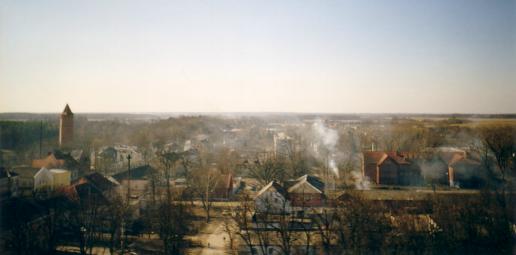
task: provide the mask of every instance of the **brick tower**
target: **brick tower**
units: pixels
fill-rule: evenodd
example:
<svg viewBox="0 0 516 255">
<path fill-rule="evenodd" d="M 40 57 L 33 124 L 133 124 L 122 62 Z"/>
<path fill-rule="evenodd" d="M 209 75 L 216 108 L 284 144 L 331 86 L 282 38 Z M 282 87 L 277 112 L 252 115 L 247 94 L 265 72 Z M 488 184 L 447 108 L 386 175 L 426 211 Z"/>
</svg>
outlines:
<svg viewBox="0 0 516 255">
<path fill-rule="evenodd" d="M 65 147 L 71 144 L 73 140 L 73 135 L 74 123 L 73 118 L 75 117 L 67 103 L 64 110 L 61 114 L 60 117 L 59 141 L 60 148 L 61 147 Z"/>
</svg>

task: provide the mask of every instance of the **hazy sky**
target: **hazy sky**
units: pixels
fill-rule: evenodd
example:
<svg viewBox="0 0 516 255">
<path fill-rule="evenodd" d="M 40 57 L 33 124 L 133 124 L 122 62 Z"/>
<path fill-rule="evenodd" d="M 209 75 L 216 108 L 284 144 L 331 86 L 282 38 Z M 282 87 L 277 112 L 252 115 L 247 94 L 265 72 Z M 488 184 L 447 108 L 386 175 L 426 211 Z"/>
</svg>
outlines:
<svg viewBox="0 0 516 255">
<path fill-rule="evenodd" d="M 58 112 L 68 103 L 75 112 L 203 112 L 224 111 L 241 112 L 256 111 L 279 112 L 405 112 L 516 113 L 516 1 L 477 0 L 385 1 L 219 1 L 12 1 L 0 0 L 0 112 Z"/>
</svg>

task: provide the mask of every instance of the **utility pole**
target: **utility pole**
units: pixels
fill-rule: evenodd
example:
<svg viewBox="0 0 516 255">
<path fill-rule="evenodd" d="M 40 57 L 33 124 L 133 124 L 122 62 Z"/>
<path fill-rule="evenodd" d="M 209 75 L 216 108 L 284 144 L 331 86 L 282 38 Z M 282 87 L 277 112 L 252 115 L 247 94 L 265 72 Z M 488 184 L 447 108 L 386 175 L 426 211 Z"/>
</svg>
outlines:
<svg viewBox="0 0 516 255">
<path fill-rule="evenodd" d="M 130 201 L 131 183 L 131 165 L 130 167 L 131 155 L 129 154 L 127 155 L 128 165 L 128 171 L 127 186 L 128 184 L 127 193 L 127 204 L 130 205 Z"/>
<path fill-rule="evenodd" d="M 326 170 L 325 172 L 327 185 L 328 186 L 328 190 L 331 190 L 330 183 L 331 182 L 329 173 L 330 169 L 329 170 L 330 166 L 329 167 L 330 163 L 330 159 L 329 152 L 327 152 L 326 157 L 325 164 L 326 162 L 325 167 L 326 167 L 325 171 Z"/>
<path fill-rule="evenodd" d="M 131 154 L 129 154 L 127 155 L 128 165 L 128 171 L 127 186 L 128 184 L 127 193 L 127 208 L 130 212 L 131 210 L 131 206 L 130 201 L 131 195 L 130 197 L 131 187 L 131 177 L 132 179 L 131 172 L 131 168 L 130 164 L 131 158 Z M 124 255 L 126 246 L 127 246 L 128 240 L 127 230 L 125 228 L 125 222 L 123 219 L 122 224 L 122 230 L 121 235 L 125 236 L 124 237 L 123 239 L 124 239 L 122 246 L 122 255 L 123 253 Z"/>
<path fill-rule="evenodd" d="M 42 139 L 43 125 L 43 121 L 40 122 L 39 142 L 39 158 L 43 157 L 42 156 Z"/>
</svg>

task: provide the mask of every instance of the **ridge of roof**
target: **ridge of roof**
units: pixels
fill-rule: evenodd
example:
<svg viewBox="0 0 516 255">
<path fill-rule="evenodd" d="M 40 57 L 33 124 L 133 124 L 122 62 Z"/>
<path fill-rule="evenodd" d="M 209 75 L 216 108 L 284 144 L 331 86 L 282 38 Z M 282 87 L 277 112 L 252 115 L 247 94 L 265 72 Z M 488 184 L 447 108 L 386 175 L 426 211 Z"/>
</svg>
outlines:
<svg viewBox="0 0 516 255">
<path fill-rule="evenodd" d="M 296 189 L 303 184 L 307 184 L 311 187 L 316 191 L 319 193 L 323 193 L 323 191 L 322 191 L 318 188 L 313 185 L 308 181 L 307 182 L 305 178 L 304 180 L 297 183 L 288 189 L 288 192 L 291 193 Z"/>
<path fill-rule="evenodd" d="M 305 182 L 321 193 L 324 193 L 324 183 L 317 177 L 312 175 L 306 174 L 296 179 L 296 183 L 292 185 L 292 186 L 288 188 L 288 192 L 290 192 L 295 189 L 300 185 Z"/>
<path fill-rule="evenodd" d="M 142 179 L 146 176 L 150 175 L 151 174 L 157 170 L 152 167 L 153 166 L 147 165 L 142 165 L 131 169 L 131 174 L 130 178 L 131 180 Z M 126 170 L 122 172 L 120 172 L 111 176 L 112 177 L 118 181 L 129 178 L 129 172 L 130 171 Z"/>
<path fill-rule="evenodd" d="M 84 176 L 75 183 L 75 184 L 79 184 L 83 183 L 88 182 L 95 186 L 98 190 L 104 191 L 108 190 L 117 186 L 117 183 L 113 182 L 113 180 L 100 174 L 100 173 L 95 172 Z"/>
<path fill-rule="evenodd" d="M 397 164 L 409 164 L 408 160 L 407 162 L 404 156 L 397 152 L 387 152 L 388 157 L 392 158 Z"/>
<path fill-rule="evenodd" d="M 256 197 L 258 197 L 262 195 L 264 193 L 269 189 L 272 187 L 273 188 L 279 193 L 283 196 L 286 197 L 288 193 L 287 192 L 280 184 L 275 181 L 271 181 L 270 183 L 265 186 L 257 193 Z"/>
<path fill-rule="evenodd" d="M 364 158 L 365 163 L 367 164 L 374 163 L 378 165 L 382 164 L 387 158 L 390 158 L 398 164 L 410 164 L 410 162 L 406 161 L 406 160 L 402 153 L 395 152 L 391 151 L 387 152 L 379 151 L 365 151 L 367 152 L 363 152 Z"/>
</svg>

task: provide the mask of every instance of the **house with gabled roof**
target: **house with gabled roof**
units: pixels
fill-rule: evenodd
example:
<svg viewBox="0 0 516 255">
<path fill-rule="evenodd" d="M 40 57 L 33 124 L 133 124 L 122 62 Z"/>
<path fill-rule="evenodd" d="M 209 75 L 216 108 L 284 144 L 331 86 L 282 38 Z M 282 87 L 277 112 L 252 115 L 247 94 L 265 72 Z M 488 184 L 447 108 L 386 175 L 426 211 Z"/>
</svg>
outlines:
<svg viewBox="0 0 516 255">
<path fill-rule="evenodd" d="M 452 187 L 478 188 L 485 184 L 485 180 L 487 177 L 487 172 L 482 169 L 480 162 L 478 159 L 468 157 L 466 151 L 456 148 L 445 147 L 441 148 L 432 148 L 416 160 L 421 170 L 422 175 L 426 182 L 434 184 L 448 185 Z"/>
<path fill-rule="evenodd" d="M 100 192 L 106 197 L 111 197 L 117 195 L 119 195 L 120 191 L 120 184 L 113 178 L 104 176 L 99 173 L 95 172 L 88 175 L 82 177 L 72 183 L 72 186 L 79 186 L 83 184 L 87 184 L 91 186 L 96 190 Z"/>
<path fill-rule="evenodd" d="M 112 177 L 121 184 L 123 192 L 127 192 L 128 185 L 130 187 L 131 197 L 139 197 L 143 195 L 146 191 L 151 183 L 152 175 L 157 174 L 157 170 L 149 165 L 144 165 L 135 168 L 128 171 L 121 172 L 114 175 Z"/>
<path fill-rule="evenodd" d="M 255 209 L 257 213 L 277 214 L 288 213 L 291 211 L 291 204 L 288 198 L 288 191 L 281 185 L 277 181 L 272 181 L 265 186 L 259 191 L 255 197 Z"/>
<path fill-rule="evenodd" d="M 74 180 L 79 177 L 79 173 L 81 169 L 81 164 L 69 153 L 64 152 L 59 150 L 55 150 L 48 153 L 46 157 L 41 159 L 36 159 L 32 161 L 32 168 L 40 169 L 44 167 L 48 169 L 65 169 L 71 172 L 71 179 Z"/>
<path fill-rule="evenodd" d="M 70 185 L 58 189 L 60 195 L 69 201 L 80 205 L 91 206 L 97 206 L 102 207 L 107 206 L 111 203 L 118 201 L 117 198 L 120 198 L 119 184 L 113 178 L 104 176 L 97 173 L 93 173 L 82 177 L 75 181 Z"/>
<path fill-rule="evenodd" d="M 48 190 L 52 189 L 54 176 L 53 175 L 47 168 L 43 167 L 34 175 L 34 190 L 39 190 L 48 189 Z"/>
<path fill-rule="evenodd" d="M 277 214 L 278 213 L 290 213 L 294 211 L 301 211 L 309 207 L 311 208 L 324 206 L 326 201 L 325 191 L 325 184 L 318 177 L 306 174 L 294 180 L 285 182 L 283 186 L 275 181 L 270 182 L 258 192 L 255 198 L 255 208 L 257 212 Z"/>
<path fill-rule="evenodd" d="M 371 151 L 363 153 L 363 175 L 369 178 L 374 184 L 389 185 L 408 185 L 418 183 L 420 179 L 420 172 L 417 166 L 410 161 L 406 153 L 392 152 Z"/>
<path fill-rule="evenodd" d="M 325 184 L 317 177 L 310 175 L 305 175 L 295 180 L 292 184 L 288 189 L 289 200 L 291 201 L 292 206 L 301 207 L 312 207 L 323 206 L 326 198 L 324 192 Z"/>
</svg>

